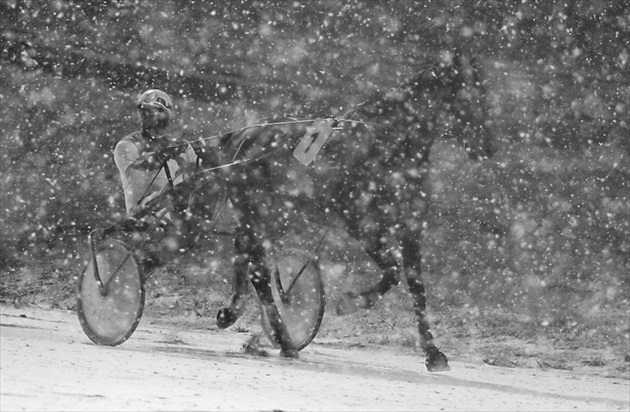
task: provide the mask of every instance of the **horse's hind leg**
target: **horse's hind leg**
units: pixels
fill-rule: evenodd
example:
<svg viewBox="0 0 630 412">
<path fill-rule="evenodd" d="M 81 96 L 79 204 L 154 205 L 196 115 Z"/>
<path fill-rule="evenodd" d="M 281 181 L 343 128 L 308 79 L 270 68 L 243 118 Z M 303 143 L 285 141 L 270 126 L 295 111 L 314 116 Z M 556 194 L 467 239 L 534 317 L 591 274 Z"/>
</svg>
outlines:
<svg viewBox="0 0 630 412">
<path fill-rule="evenodd" d="M 236 251 L 235 274 L 238 278 L 234 282 L 245 282 L 249 279 L 252 283 L 269 321 L 275 341 L 281 345 L 281 357 L 299 358 L 298 352 L 294 347 L 288 331 L 281 318 L 272 295 L 270 274 L 265 262 L 265 253 L 264 248 L 249 225 L 244 225 L 244 232 L 239 234 L 235 243 Z M 237 289 L 234 294 L 230 308 L 222 309 L 217 318 L 217 323 L 224 321 L 220 319 L 222 313 L 229 316 L 232 309 L 236 312 L 240 311 L 242 291 Z M 247 286 L 240 283 L 237 287 L 245 288 Z M 234 314 L 241 314 L 232 312 Z"/>
<path fill-rule="evenodd" d="M 339 301 L 336 310 L 337 314 L 342 315 L 350 314 L 361 308 L 371 308 L 380 300 L 382 296 L 394 286 L 398 285 L 400 281 L 400 268 L 395 258 L 388 248 L 387 244 L 383 243 L 381 234 L 369 236 L 367 234 L 350 230 L 350 234 L 357 239 L 361 238 L 369 240 L 363 242 L 365 250 L 368 254 L 377 264 L 382 271 L 382 276 L 378 283 L 363 291 L 358 294 L 351 292 L 347 292 L 342 295 Z"/>
<path fill-rule="evenodd" d="M 421 263 L 420 247 L 415 235 L 406 235 L 401 240 L 404 272 L 413 300 L 414 309 L 417 320 L 421 347 L 426 355 L 425 363 L 428 370 L 432 372 L 449 370 L 448 361 L 445 355 L 434 345 L 429 323 L 427 316 L 426 301 L 426 293 L 421 274 L 420 261 Z"/>
</svg>

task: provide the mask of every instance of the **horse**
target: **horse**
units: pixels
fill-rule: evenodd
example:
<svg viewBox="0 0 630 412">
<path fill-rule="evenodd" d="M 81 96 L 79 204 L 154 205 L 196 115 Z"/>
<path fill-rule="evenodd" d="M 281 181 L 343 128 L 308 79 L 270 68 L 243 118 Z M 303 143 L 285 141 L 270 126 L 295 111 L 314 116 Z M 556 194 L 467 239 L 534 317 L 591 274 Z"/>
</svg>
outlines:
<svg viewBox="0 0 630 412">
<path fill-rule="evenodd" d="M 449 370 L 448 358 L 435 346 L 427 316 L 426 292 L 421 273 L 421 233 L 430 202 L 429 181 L 429 155 L 436 139 L 453 137 L 463 145 L 469 157 L 477 161 L 491 157 L 496 150 L 489 124 L 486 102 L 486 92 L 480 68 L 476 61 L 457 53 L 450 53 L 420 69 L 395 89 L 375 94 L 343 116 L 342 138 L 332 138 L 322 151 L 314 167 L 307 169 L 310 180 L 307 191 L 300 186 L 303 182 L 290 182 L 292 174 L 286 171 L 288 155 L 276 155 L 290 147 L 282 137 L 299 135 L 301 129 L 290 122 L 269 122 L 277 126 L 266 128 L 249 128 L 223 135 L 218 145 L 221 153 L 229 153 L 233 160 L 238 158 L 237 153 L 247 153 L 254 145 L 271 148 L 246 168 L 220 168 L 221 187 L 228 187 L 228 195 L 240 217 L 243 233 L 236 238 L 233 292 L 229 307 L 221 309 L 217 316 L 217 327 L 225 328 L 233 324 L 243 312 L 243 299 L 249 279 L 256 285 L 269 280 L 268 270 L 265 265 L 265 240 L 287 230 L 279 213 L 291 213 L 286 208 L 303 211 L 329 219 L 332 214 L 343 223 L 349 235 L 360 243 L 363 249 L 378 266 L 382 274 L 378 282 L 364 291 L 345 291 L 337 305 L 337 313 L 343 315 L 374 306 L 385 293 L 400 282 L 403 273 L 412 296 L 421 347 L 425 354 L 425 365 L 430 372 Z M 391 239 L 399 244 L 402 258 L 399 263 L 390 248 Z M 209 188 L 200 198 L 217 198 L 217 192 Z M 206 164 L 220 164 L 217 160 L 208 159 L 209 154 L 218 152 L 206 151 Z M 209 207 L 207 202 L 197 202 L 200 207 Z M 277 176 L 284 176 L 285 182 L 280 183 Z M 282 170 L 274 175 L 273 168 Z"/>
<path fill-rule="evenodd" d="M 421 274 L 421 233 L 430 202 L 429 169 L 429 157 L 433 143 L 439 138 L 454 137 L 464 146 L 469 158 L 478 161 L 492 156 L 496 150 L 488 119 L 485 90 L 480 68 L 475 61 L 458 54 L 449 54 L 441 61 L 417 72 L 399 87 L 384 94 L 377 94 L 353 110 L 348 117 L 357 121 L 344 137 L 326 149 L 332 159 L 323 167 L 315 170 L 313 193 L 324 209 L 334 212 L 344 222 L 350 236 L 359 241 L 363 248 L 379 267 L 383 275 L 378 283 L 358 293 L 350 291 L 343 294 L 337 306 L 337 313 L 343 315 L 360 309 L 373 307 L 385 293 L 400 282 L 400 274 L 404 273 L 413 302 L 421 346 L 426 355 L 425 365 L 429 371 L 449 370 L 447 357 L 435 346 L 427 317 L 425 286 Z M 392 238 L 400 244 L 401 264 L 396 259 L 387 243 Z"/>
</svg>

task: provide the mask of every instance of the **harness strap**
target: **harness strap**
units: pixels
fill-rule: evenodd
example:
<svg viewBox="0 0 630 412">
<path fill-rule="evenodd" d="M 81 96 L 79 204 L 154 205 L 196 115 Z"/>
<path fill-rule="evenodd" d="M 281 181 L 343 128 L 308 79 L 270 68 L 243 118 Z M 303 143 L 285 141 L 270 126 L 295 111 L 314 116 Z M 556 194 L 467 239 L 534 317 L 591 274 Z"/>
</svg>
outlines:
<svg viewBox="0 0 630 412">
<path fill-rule="evenodd" d="M 170 169 L 168 166 L 167 161 L 164 161 L 162 165 L 164 169 L 165 173 L 167 177 L 168 183 L 169 181 L 170 186 L 174 186 L 174 183 L 171 174 Z"/>
</svg>

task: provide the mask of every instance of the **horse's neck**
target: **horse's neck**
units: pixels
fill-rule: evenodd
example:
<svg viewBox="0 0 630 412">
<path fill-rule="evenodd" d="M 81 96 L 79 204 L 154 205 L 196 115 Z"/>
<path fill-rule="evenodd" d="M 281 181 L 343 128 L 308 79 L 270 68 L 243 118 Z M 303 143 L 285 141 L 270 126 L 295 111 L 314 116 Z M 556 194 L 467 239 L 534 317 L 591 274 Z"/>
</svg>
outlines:
<svg viewBox="0 0 630 412">
<path fill-rule="evenodd" d="M 411 146 L 416 150 L 420 150 L 428 152 L 436 137 L 444 133 L 440 120 L 446 101 L 445 91 L 436 86 L 435 81 L 426 88 L 408 85 L 374 97 L 359 107 L 354 117 L 372 125 L 374 132 L 372 138 L 377 145 L 380 140 L 384 143 L 397 144 Z"/>
</svg>

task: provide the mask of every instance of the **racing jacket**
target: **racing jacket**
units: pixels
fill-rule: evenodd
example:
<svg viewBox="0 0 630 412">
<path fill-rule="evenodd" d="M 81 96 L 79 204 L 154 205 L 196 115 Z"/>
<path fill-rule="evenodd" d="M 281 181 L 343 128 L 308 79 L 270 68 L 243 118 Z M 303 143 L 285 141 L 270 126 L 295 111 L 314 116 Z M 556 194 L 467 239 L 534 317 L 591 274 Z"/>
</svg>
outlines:
<svg viewBox="0 0 630 412">
<path fill-rule="evenodd" d="M 157 162 L 153 163 L 146 161 L 149 156 L 160 149 L 160 141 L 151 137 L 147 132 L 138 131 L 126 136 L 117 143 L 114 150 L 114 160 L 119 172 L 124 194 L 125 204 L 127 213 L 132 215 L 149 201 L 158 195 L 163 188 L 168 185 L 168 178 L 164 169 Z M 197 160 L 193 149 L 188 147 L 186 151 L 173 159 L 168 160 L 167 164 L 174 184 L 180 183 L 183 178 L 184 162 L 193 163 Z"/>
</svg>

